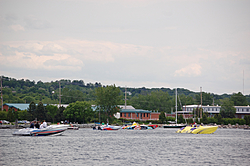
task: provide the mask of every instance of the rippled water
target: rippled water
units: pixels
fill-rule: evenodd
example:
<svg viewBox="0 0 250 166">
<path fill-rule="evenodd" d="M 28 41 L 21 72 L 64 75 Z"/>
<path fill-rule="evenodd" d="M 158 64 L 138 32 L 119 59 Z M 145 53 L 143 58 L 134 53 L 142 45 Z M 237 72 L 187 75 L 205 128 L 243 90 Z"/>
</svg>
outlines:
<svg viewBox="0 0 250 166">
<path fill-rule="evenodd" d="M 206 135 L 180 134 L 175 133 L 176 129 L 167 129 L 159 128 L 154 130 L 140 131 L 121 130 L 117 131 L 95 131 L 91 129 L 69 130 L 64 132 L 62 136 L 34 137 L 12 136 L 13 130 L 0 130 L 0 165 L 242 165 L 249 165 L 250 161 L 250 130 L 234 129 L 218 129 L 214 134 Z"/>
</svg>

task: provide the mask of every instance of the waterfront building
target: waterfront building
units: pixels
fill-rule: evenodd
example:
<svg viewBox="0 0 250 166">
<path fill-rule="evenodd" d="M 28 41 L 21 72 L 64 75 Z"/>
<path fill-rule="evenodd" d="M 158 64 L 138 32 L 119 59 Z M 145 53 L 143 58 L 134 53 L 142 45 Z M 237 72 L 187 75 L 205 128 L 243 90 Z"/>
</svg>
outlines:
<svg viewBox="0 0 250 166">
<path fill-rule="evenodd" d="M 125 107 L 125 105 L 118 105 L 120 108 L 120 112 L 116 113 L 114 116 L 119 119 L 120 118 L 128 119 L 143 120 L 141 121 L 148 120 L 159 120 L 159 118 L 160 112 L 156 111 L 152 111 L 140 109 L 136 109 L 132 106 L 129 105 Z M 187 105 L 182 107 L 182 111 L 178 111 L 178 115 L 182 115 L 185 119 L 189 118 L 193 118 L 193 110 L 197 110 L 195 109 L 202 107 L 199 105 Z M 7 103 L 3 104 L 3 109 L 7 111 L 11 109 L 15 111 L 20 110 L 28 110 L 30 104 L 24 103 Z M 236 112 L 235 117 L 237 118 L 241 118 L 243 119 L 245 115 L 250 115 L 250 107 L 249 105 L 247 106 L 233 106 L 236 108 Z M 212 106 L 206 105 L 208 106 L 202 106 L 203 112 L 207 112 L 209 116 L 210 117 L 214 117 L 214 115 L 219 114 L 221 109 L 221 106 Z M 175 117 L 175 113 L 171 114 L 170 114 L 165 113 L 166 117 Z M 96 112 L 97 107 L 94 105 L 92 105 L 92 109 Z M 60 105 L 66 108 L 69 104 L 62 104 Z M 54 105 L 59 107 L 59 105 L 57 104 L 51 104 Z M 45 107 L 48 104 L 44 104 Z"/>
<path fill-rule="evenodd" d="M 247 106 L 235 106 L 236 110 L 236 118 L 244 118 L 245 115 L 250 115 L 250 106 L 249 105 Z"/>
<path fill-rule="evenodd" d="M 141 109 L 136 109 L 132 106 L 126 106 L 126 107 L 123 105 L 119 105 L 119 106 L 121 109 L 119 113 L 116 113 L 120 115 L 118 116 L 114 115 L 116 116 L 114 117 L 126 119 L 131 119 L 144 121 L 149 120 L 159 120 L 159 116 L 160 114 L 159 112 L 155 112 Z"/>
<path fill-rule="evenodd" d="M 186 118 L 185 116 L 189 115 L 193 113 L 193 110 L 196 110 L 198 108 L 202 108 L 203 110 L 203 112 L 207 112 L 209 116 L 210 117 L 214 117 L 214 115 L 219 114 L 221 109 L 221 106 L 212 106 L 206 105 L 208 106 L 194 105 L 187 105 L 182 107 L 182 111 L 178 111 L 178 114 L 183 114 L 184 116 L 184 118 Z M 249 105 L 247 106 L 233 106 L 236 108 L 236 112 L 235 117 L 238 118 L 244 118 L 245 115 L 250 115 L 250 109 Z"/>
<path fill-rule="evenodd" d="M 6 103 L 4 104 L 3 105 L 3 110 L 9 111 L 7 110 L 11 109 L 15 111 L 22 110 L 20 111 L 28 110 L 30 104 L 24 103 Z M 61 106 L 66 108 L 69 104 L 61 104 Z M 59 105 L 57 104 L 52 104 L 50 105 L 58 106 L 59 109 Z M 45 106 L 48 104 L 42 104 Z"/>
</svg>

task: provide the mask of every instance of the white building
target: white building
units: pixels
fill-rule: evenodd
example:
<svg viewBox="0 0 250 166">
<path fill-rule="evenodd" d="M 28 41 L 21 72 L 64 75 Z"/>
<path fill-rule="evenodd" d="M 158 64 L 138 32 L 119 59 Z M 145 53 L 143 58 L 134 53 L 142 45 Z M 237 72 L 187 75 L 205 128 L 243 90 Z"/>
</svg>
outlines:
<svg viewBox="0 0 250 166">
<path fill-rule="evenodd" d="M 234 106 L 236 109 L 236 118 L 244 118 L 245 115 L 250 115 L 250 107 L 249 105 L 247 106 Z M 209 115 L 213 117 L 215 114 L 219 114 L 221 109 L 221 106 L 211 106 L 207 105 L 209 106 L 202 106 L 203 112 L 208 112 Z M 182 114 L 181 113 L 185 114 L 189 114 L 193 112 L 193 110 L 194 110 L 201 107 L 201 105 L 187 105 L 182 107 L 182 111 L 178 111 L 178 114 Z"/>
</svg>

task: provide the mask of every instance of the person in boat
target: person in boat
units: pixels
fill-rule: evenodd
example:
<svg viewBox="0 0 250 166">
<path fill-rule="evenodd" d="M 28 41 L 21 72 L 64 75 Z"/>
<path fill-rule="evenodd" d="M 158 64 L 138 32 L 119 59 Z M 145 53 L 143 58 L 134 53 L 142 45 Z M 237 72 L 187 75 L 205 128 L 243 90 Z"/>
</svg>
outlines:
<svg viewBox="0 0 250 166">
<path fill-rule="evenodd" d="M 35 126 L 33 120 L 30 125 L 30 128 L 34 128 Z"/>
<path fill-rule="evenodd" d="M 43 122 L 43 128 L 46 128 L 47 126 L 47 124 L 45 120 Z"/>
<path fill-rule="evenodd" d="M 36 126 L 34 127 L 39 129 L 39 125 L 38 120 L 35 125 Z"/>
<path fill-rule="evenodd" d="M 39 129 L 41 129 L 45 128 L 43 124 L 43 122 L 41 122 Z"/>
</svg>

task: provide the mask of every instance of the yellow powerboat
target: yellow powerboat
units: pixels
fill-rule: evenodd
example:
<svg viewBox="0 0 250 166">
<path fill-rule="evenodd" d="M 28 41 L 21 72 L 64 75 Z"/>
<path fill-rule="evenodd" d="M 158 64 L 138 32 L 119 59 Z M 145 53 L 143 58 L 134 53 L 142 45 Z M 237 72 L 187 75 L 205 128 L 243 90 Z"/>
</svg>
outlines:
<svg viewBox="0 0 250 166">
<path fill-rule="evenodd" d="M 189 133 L 189 132 L 192 127 L 193 126 L 185 126 L 187 127 L 183 127 L 176 131 L 176 133 Z"/>
<path fill-rule="evenodd" d="M 213 133 L 217 130 L 218 126 L 200 126 L 194 129 L 193 128 L 189 130 L 193 130 L 189 133 L 196 134 L 209 134 Z"/>
<path fill-rule="evenodd" d="M 176 131 L 176 133 L 185 133 L 200 134 L 209 134 L 213 133 L 217 130 L 218 126 L 202 126 L 194 125 L 192 126 L 187 126 L 184 128 L 182 128 Z"/>
</svg>

